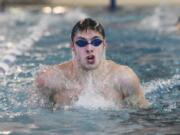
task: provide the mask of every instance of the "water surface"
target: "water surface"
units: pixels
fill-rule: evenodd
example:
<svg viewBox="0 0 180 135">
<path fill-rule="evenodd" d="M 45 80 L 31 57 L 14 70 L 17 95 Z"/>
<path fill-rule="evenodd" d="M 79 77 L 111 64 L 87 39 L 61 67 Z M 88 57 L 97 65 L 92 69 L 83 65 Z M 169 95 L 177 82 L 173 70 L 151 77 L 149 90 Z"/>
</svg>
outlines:
<svg viewBox="0 0 180 135">
<path fill-rule="evenodd" d="M 180 33 L 176 31 L 173 25 L 178 16 L 180 8 L 162 7 L 157 7 L 153 8 L 143 8 L 141 9 L 125 8 L 113 13 L 109 12 L 104 9 L 74 9 L 70 10 L 64 14 L 58 15 L 47 15 L 36 9 L 9 9 L 5 12 L 0 14 L 0 50 L 1 48 L 0 61 L 11 49 L 19 47 L 23 52 L 16 56 L 16 60 L 6 74 L 0 78 L 0 134 L 37 134 L 52 135 L 67 134 L 80 135 L 89 134 L 94 135 L 98 134 L 107 135 L 112 134 L 117 135 L 121 134 L 126 135 L 142 135 L 147 134 L 153 135 L 180 134 L 180 116 L 180 73 L 179 69 L 180 65 Z M 101 108 L 86 108 L 86 106 L 65 108 L 53 111 L 45 106 L 42 99 L 37 93 L 33 83 L 34 73 L 43 65 L 48 65 L 60 63 L 72 58 L 71 50 L 69 49 L 71 29 L 75 22 L 84 17 L 92 17 L 103 23 L 106 29 L 107 41 L 109 45 L 107 49 L 107 59 L 111 59 L 120 64 L 124 64 L 130 66 L 137 74 L 141 80 L 147 99 L 152 103 L 152 107 L 148 109 L 122 109 L 118 110 L 114 108 L 108 110 Z M 30 43 L 27 42 L 30 37 L 39 32 L 40 37 Z"/>
</svg>

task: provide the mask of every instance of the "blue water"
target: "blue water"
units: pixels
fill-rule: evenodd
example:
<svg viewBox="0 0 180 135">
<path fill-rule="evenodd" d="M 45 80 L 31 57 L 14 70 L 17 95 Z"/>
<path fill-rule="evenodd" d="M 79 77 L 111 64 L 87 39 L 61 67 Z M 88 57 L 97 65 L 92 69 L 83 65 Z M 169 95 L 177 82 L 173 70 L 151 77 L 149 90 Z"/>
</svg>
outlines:
<svg viewBox="0 0 180 135">
<path fill-rule="evenodd" d="M 114 13 L 109 12 L 104 9 L 73 9 L 68 11 L 64 14 L 58 15 L 48 15 L 41 12 L 40 9 L 32 8 L 27 9 L 15 8 L 7 9 L 5 13 L 0 13 L 0 51 L 1 49 L 0 60 L 10 52 L 8 51 L 18 46 L 33 33 L 39 32 L 41 36 L 31 44 L 25 46 L 21 54 L 17 55 L 16 60 L 6 74 L 0 77 L 0 134 L 16 134 L 20 135 L 29 134 L 59 135 L 64 134 L 82 135 L 86 134 L 97 135 L 108 135 L 110 134 L 117 135 L 121 134 L 126 135 L 142 135 L 146 134 L 151 135 L 180 134 L 180 73 L 179 69 L 180 65 L 180 32 L 176 31 L 173 25 L 178 15 L 180 8 L 164 7 L 155 7 L 153 8 L 143 8 L 139 9 L 129 8 L 124 8 Z M 69 48 L 70 40 L 70 35 L 71 29 L 75 22 L 81 18 L 91 16 L 104 24 L 106 29 L 107 41 L 109 45 L 107 49 L 107 59 L 111 59 L 121 64 L 125 64 L 131 67 L 137 74 L 140 78 L 146 94 L 146 98 L 151 102 L 152 106 L 148 109 L 124 109 L 118 110 L 113 108 L 108 110 L 102 108 L 98 109 L 89 109 L 84 107 L 80 108 L 75 107 L 59 109 L 54 111 L 50 108 L 48 108 L 37 92 L 33 82 L 35 72 L 44 65 L 48 65 L 60 63 L 70 59 L 72 56 Z M 27 41 L 24 45 L 28 44 Z"/>
</svg>

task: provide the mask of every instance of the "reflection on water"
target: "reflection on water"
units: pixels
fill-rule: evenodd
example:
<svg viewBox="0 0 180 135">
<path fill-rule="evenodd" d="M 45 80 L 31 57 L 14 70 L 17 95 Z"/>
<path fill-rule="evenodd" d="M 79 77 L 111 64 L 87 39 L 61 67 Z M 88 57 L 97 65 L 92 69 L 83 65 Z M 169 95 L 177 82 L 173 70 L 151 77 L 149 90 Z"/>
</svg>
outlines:
<svg viewBox="0 0 180 135">
<path fill-rule="evenodd" d="M 70 10 L 63 15 L 44 15 L 39 10 L 34 11 L 28 10 L 23 11 L 19 9 L 16 11 L 7 11 L 0 14 L 0 25 L 3 26 L 0 30 L 0 49 L 4 52 L 0 54 L 0 58 L 9 53 L 9 48 L 18 46 L 17 43 L 24 38 L 28 38 L 32 31 L 32 26 L 37 26 L 41 20 L 39 19 L 43 16 L 47 18 L 46 22 L 47 26 L 43 36 L 39 37 L 27 51 L 18 55 L 16 61 L 6 76 L 0 76 L 0 134 L 65 134 L 101 134 L 105 135 L 114 134 L 136 134 L 140 135 L 149 134 L 176 134 L 180 133 L 179 127 L 180 123 L 179 113 L 180 114 L 180 80 L 179 65 L 180 61 L 179 57 L 180 43 L 179 33 L 174 31 L 166 31 L 161 32 L 164 26 L 171 25 L 164 16 L 171 17 L 170 21 L 174 21 L 179 10 L 178 8 L 171 11 L 160 8 L 146 9 L 125 9 L 118 11 L 113 14 L 108 12 L 103 9 L 93 9 L 95 10 L 84 9 Z M 146 97 L 152 104 L 151 108 L 142 110 L 134 109 L 123 109 L 117 110 L 112 108 L 108 110 L 100 109 L 91 110 L 79 106 L 61 109 L 54 112 L 50 109 L 45 108 L 44 102 L 35 90 L 33 82 L 33 78 L 35 71 L 39 68 L 40 64 L 53 64 L 62 62 L 71 58 L 71 50 L 68 48 L 69 44 L 71 28 L 75 22 L 85 16 L 91 16 L 102 22 L 106 28 L 107 34 L 108 47 L 107 58 L 122 64 L 126 64 L 135 70 L 135 71 L 141 79 L 146 93 Z M 165 25 L 161 23 L 164 18 Z M 173 16 L 167 14 L 172 14 L 173 11 Z M 40 28 L 36 27 L 37 31 Z M 84 98 L 81 103 L 83 103 Z"/>
</svg>

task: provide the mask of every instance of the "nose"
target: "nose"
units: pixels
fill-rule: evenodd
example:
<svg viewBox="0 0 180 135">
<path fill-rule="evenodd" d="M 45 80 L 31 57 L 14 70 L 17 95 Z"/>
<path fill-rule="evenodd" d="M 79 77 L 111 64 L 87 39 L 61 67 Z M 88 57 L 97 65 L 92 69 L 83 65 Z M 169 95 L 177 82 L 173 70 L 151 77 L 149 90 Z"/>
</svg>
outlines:
<svg viewBox="0 0 180 135">
<path fill-rule="evenodd" d="M 90 44 L 89 43 L 86 47 L 86 53 L 93 53 L 94 51 L 94 47 Z"/>
</svg>

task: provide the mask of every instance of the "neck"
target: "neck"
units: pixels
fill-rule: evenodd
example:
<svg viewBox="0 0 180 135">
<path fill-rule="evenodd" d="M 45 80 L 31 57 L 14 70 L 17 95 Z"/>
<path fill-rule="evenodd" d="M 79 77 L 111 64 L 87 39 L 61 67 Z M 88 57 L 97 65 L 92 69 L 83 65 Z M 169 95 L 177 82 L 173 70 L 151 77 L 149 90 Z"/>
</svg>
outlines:
<svg viewBox="0 0 180 135">
<path fill-rule="evenodd" d="M 101 77 L 102 75 L 102 74 L 104 71 L 106 67 L 106 63 L 104 59 L 102 60 L 101 61 L 97 68 L 93 69 L 85 69 L 79 65 L 77 61 L 74 59 L 73 60 L 73 71 L 78 79 L 78 80 L 83 81 L 84 79 L 84 81 L 92 77 L 95 78 L 99 78 L 101 73 Z"/>
</svg>

